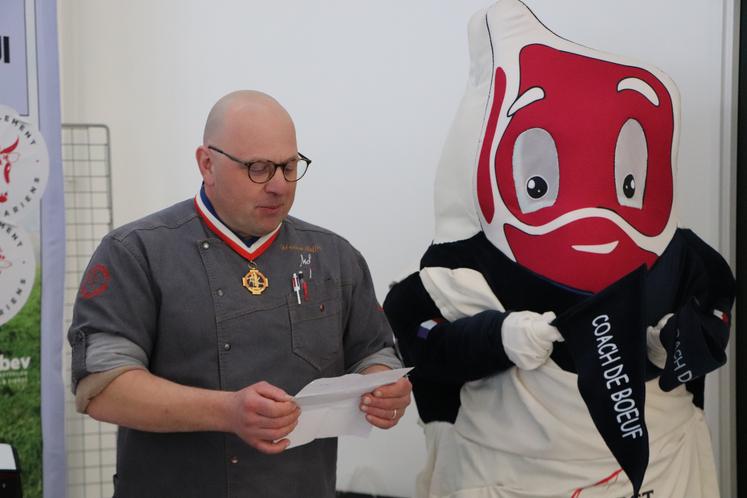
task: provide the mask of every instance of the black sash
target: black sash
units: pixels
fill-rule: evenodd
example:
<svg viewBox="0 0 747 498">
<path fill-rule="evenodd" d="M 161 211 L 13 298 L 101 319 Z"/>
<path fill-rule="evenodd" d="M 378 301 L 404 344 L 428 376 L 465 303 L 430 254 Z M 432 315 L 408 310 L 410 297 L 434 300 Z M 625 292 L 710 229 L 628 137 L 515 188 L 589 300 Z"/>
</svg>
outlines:
<svg viewBox="0 0 747 498">
<path fill-rule="evenodd" d="M 648 462 L 649 454 L 648 433 L 644 419 L 645 391 L 646 333 L 641 314 L 645 269 L 641 267 L 612 286 L 593 296 L 558 317 L 554 322 L 564 338 L 577 370 L 579 391 L 587 406 L 592 419 L 608 447 L 632 482 L 636 497 L 640 489 Z"/>
</svg>

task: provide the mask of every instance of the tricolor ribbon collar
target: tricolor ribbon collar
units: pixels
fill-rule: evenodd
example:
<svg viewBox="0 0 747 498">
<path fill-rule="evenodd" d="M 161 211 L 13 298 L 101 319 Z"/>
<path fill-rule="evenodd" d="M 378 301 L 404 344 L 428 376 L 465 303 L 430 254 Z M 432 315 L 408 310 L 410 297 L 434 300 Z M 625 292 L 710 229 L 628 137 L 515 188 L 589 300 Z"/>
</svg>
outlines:
<svg viewBox="0 0 747 498">
<path fill-rule="evenodd" d="M 282 222 L 271 232 L 261 237 L 249 246 L 243 241 L 215 215 L 207 208 L 199 192 L 194 199 L 195 207 L 197 212 L 208 227 L 213 232 L 230 247 L 237 253 L 249 261 L 253 261 L 266 251 L 277 237 L 281 226 Z"/>
</svg>

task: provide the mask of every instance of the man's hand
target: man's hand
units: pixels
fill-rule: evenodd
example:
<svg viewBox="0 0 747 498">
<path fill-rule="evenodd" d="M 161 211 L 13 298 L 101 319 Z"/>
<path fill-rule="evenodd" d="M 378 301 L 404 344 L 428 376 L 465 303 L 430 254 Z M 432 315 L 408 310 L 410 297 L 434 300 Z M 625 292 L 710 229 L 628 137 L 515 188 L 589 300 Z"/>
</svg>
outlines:
<svg viewBox="0 0 747 498">
<path fill-rule="evenodd" d="M 406 408 L 410 404 L 412 387 L 410 382 L 405 376 L 396 382 L 376 388 L 373 392 L 362 395 L 360 409 L 366 413 L 366 419 L 373 425 L 382 429 L 388 429 L 396 425 L 405 412 Z M 382 365 L 375 365 L 366 369 L 363 373 L 372 373 L 385 370 L 389 370 L 389 368 Z"/>
<path fill-rule="evenodd" d="M 541 314 L 529 311 L 510 312 L 504 320 L 501 331 L 502 341 L 506 354 L 514 363 L 518 367 L 525 370 L 533 370 L 546 362 L 552 351 L 554 342 L 562 342 L 563 338 L 558 329 L 550 324 L 555 318 L 553 311 Z"/>
<path fill-rule="evenodd" d="M 274 454 L 282 452 L 290 443 L 289 439 L 284 439 L 297 425 L 300 414 L 300 408 L 292 401 L 292 397 L 280 389 L 266 382 L 262 381 L 233 393 L 232 408 L 233 419 L 231 423 L 232 431 L 251 446 L 263 453 Z"/>
</svg>

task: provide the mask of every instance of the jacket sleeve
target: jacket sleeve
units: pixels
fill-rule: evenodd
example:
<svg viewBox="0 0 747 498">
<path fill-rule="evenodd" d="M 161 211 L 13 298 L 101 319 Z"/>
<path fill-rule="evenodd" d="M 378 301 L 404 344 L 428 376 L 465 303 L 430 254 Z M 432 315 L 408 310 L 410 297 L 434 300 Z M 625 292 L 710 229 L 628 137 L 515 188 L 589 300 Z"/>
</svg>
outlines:
<svg viewBox="0 0 747 498">
<path fill-rule="evenodd" d="M 393 369 L 400 368 L 402 365 L 394 350 L 392 331 L 376 298 L 374 287 L 367 263 L 359 252 L 346 243 L 345 247 L 341 250 L 340 254 L 345 270 L 342 283 L 345 303 L 344 320 L 344 336 L 343 341 L 345 364 L 345 371 L 349 373 L 360 372 L 372 365 L 383 365 Z"/>
<path fill-rule="evenodd" d="M 105 237 L 94 253 L 84 276 L 76 298 L 71 325 L 67 335 L 72 349 L 71 375 L 73 393 L 79 381 L 89 374 L 117 369 L 125 366 L 148 368 L 153 347 L 157 339 L 157 298 L 147 265 L 138 249 L 123 239 L 110 235 Z"/>
</svg>

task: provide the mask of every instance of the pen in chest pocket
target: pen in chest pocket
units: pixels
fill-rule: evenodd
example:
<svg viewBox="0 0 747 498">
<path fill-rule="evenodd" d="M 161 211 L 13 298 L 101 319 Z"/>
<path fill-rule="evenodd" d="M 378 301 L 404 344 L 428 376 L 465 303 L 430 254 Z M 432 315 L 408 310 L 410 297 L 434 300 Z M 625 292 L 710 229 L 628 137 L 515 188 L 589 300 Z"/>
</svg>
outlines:
<svg viewBox="0 0 747 498">
<path fill-rule="evenodd" d="M 301 295 L 300 293 L 301 289 L 300 280 L 298 275 L 295 271 L 292 275 L 291 280 L 292 288 L 296 295 L 298 304 L 301 304 Z"/>
<path fill-rule="evenodd" d="M 301 304 L 302 298 L 301 296 L 303 295 L 303 301 L 308 301 L 309 297 L 309 289 L 308 284 L 304 278 L 304 271 L 293 272 L 291 278 L 292 290 L 296 295 L 298 304 Z"/>
</svg>

